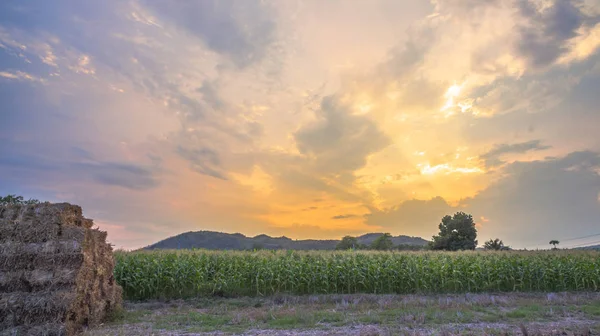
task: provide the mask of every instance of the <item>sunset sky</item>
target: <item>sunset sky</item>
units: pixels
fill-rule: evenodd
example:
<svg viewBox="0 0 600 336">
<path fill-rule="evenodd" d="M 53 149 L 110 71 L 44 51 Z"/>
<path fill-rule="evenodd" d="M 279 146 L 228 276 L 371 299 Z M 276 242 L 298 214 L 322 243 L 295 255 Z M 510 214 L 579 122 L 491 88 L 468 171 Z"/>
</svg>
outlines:
<svg viewBox="0 0 600 336">
<path fill-rule="evenodd" d="M 600 233 L 600 0 L 238 0 L 173 1 L 169 0 L 37 1 L 1 0 L 0 5 L 0 195 L 19 194 L 27 198 L 79 204 L 117 247 L 137 248 L 186 231 L 210 230 L 302 238 L 335 238 L 372 232 L 388 232 L 432 239 L 442 216 L 460 211 L 471 213 L 477 222 L 479 244 L 496 236 L 514 248 L 547 248 L 549 239 L 558 239 L 564 247 L 600 241 L 600 235 L 578 240 L 571 239 Z"/>
</svg>

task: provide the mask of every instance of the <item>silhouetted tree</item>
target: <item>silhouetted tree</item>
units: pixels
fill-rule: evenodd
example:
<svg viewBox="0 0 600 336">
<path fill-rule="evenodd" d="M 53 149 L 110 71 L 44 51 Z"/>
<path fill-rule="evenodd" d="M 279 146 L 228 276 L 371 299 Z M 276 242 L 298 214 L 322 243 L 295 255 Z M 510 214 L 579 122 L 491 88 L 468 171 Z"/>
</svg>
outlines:
<svg viewBox="0 0 600 336">
<path fill-rule="evenodd" d="M 357 238 L 355 237 L 350 236 L 346 236 L 342 238 L 342 239 L 336 246 L 336 250 L 342 250 L 355 249 L 359 248 L 359 244 Z"/>
<path fill-rule="evenodd" d="M 558 246 L 559 242 L 558 240 L 552 240 L 548 243 L 552 245 L 553 245 L 553 249 L 557 249 L 556 246 L 557 244 Z"/>
<path fill-rule="evenodd" d="M 497 238 L 495 239 L 491 239 L 488 241 L 484 243 L 484 249 L 489 250 L 510 250 L 510 247 L 504 245 L 503 241 Z"/>
<path fill-rule="evenodd" d="M 447 215 L 442 218 L 442 221 L 439 225 L 440 232 L 437 236 L 433 236 L 433 241 L 429 243 L 432 250 L 447 250 L 451 251 L 464 250 L 474 250 L 477 245 L 477 231 L 472 216 L 463 212 L 457 212 L 453 216 Z"/>
<path fill-rule="evenodd" d="M 393 247 L 394 250 L 405 251 L 420 251 L 425 250 L 427 249 L 427 245 L 423 246 L 419 245 L 403 244 L 399 244 Z"/>
<path fill-rule="evenodd" d="M 372 249 L 377 250 L 391 250 L 393 247 L 393 242 L 391 241 L 391 237 L 392 237 L 390 233 L 384 233 L 384 234 L 380 236 L 372 242 L 371 247 Z"/>
</svg>

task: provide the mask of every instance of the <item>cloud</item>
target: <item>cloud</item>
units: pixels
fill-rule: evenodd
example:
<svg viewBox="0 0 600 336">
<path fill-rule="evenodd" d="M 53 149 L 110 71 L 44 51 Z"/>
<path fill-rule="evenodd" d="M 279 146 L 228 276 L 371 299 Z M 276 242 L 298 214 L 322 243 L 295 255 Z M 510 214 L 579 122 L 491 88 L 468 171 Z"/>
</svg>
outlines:
<svg viewBox="0 0 600 336">
<path fill-rule="evenodd" d="M 215 0 L 173 3 L 167 0 L 146 0 L 142 2 L 150 8 L 157 17 L 171 24 L 181 27 L 193 35 L 205 42 L 207 46 L 215 51 L 228 56 L 238 67 L 245 67 L 261 60 L 268 54 L 269 47 L 275 42 L 276 23 L 273 18 L 273 9 L 263 1 L 255 0 L 242 1 L 227 0 L 223 1 Z"/>
<path fill-rule="evenodd" d="M 347 214 L 343 215 L 337 215 L 332 217 L 332 219 L 336 220 L 345 219 L 354 218 L 358 217 L 357 215 L 353 214 Z"/>
<path fill-rule="evenodd" d="M 584 23 L 585 18 L 580 8 L 575 5 L 576 1 L 559 0 L 551 2 L 551 4 L 545 8 L 538 8 L 535 3 L 529 0 L 519 0 L 517 3 L 522 16 L 528 19 L 527 25 L 524 25 L 519 28 L 519 38 L 516 45 L 516 51 L 523 56 L 529 65 L 535 68 L 540 68 L 552 64 L 562 55 L 568 51 L 566 42 L 577 35 L 577 31 Z"/>
<path fill-rule="evenodd" d="M 600 208 L 598 204 L 598 192 L 600 188 L 600 153 L 585 151 L 571 153 L 562 157 L 530 162 L 517 161 L 502 167 L 502 177 L 472 198 L 463 199 L 457 206 L 451 206 L 442 197 L 436 197 L 429 200 L 408 200 L 394 207 L 381 210 L 371 208 L 371 214 L 366 215 L 368 225 L 381 226 L 393 231 L 425 237 L 437 233 L 437 224 L 444 215 L 462 211 L 474 214 L 474 218 L 486 218 L 478 229 L 481 241 L 497 237 L 518 248 L 544 247 L 549 239 L 564 239 L 584 235 L 594 230 L 600 217 Z"/>
<path fill-rule="evenodd" d="M 151 170 L 141 166 L 132 164 L 122 163 L 104 162 L 106 163 L 80 163 L 74 164 L 76 171 L 84 171 L 91 175 L 95 181 L 106 185 L 117 186 L 134 190 L 147 190 L 157 187 L 159 183 L 157 178 Z"/>
<path fill-rule="evenodd" d="M 313 158 L 317 172 L 331 174 L 350 173 L 364 166 L 368 156 L 384 148 L 390 144 L 390 140 L 379 128 L 374 122 L 365 116 L 351 114 L 352 110 L 339 101 L 336 96 L 329 96 L 322 99 L 321 107 L 317 112 L 318 120 L 303 127 L 294 134 L 298 149 L 303 154 Z"/>
<path fill-rule="evenodd" d="M 435 197 L 428 200 L 422 200 L 414 199 L 405 201 L 397 206 L 387 209 L 380 210 L 376 209 L 371 209 L 371 213 L 365 216 L 367 225 L 384 227 L 395 232 L 400 232 L 407 235 L 417 235 L 426 236 L 428 233 L 432 235 L 436 233 L 437 227 L 443 216 L 451 213 L 456 209 L 450 205 L 441 197 Z"/>
<path fill-rule="evenodd" d="M 226 107 L 226 103 L 220 95 L 219 88 L 219 83 L 215 81 L 211 82 L 205 80 L 202 85 L 198 90 L 203 96 L 204 101 L 206 101 L 213 109 L 218 111 L 223 109 Z"/>
<path fill-rule="evenodd" d="M 299 237 L 296 239 L 315 239 L 315 237 L 330 237 L 333 239 L 340 239 L 347 234 L 359 235 L 365 232 L 364 229 L 344 228 L 324 228 L 323 226 L 303 223 L 294 223 L 289 226 L 271 226 L 267 228 L 268 234 L 275 236 L 288 236 Z"/>
<path fill-rule="evenodd" d="M 68 195 L 116 230 L 145 231 L 144 240 L 161 238 L 176 229 L 196 230 L 199 226 L 239 230 L 278 230 L 294 236 L 345 235 L 350 230 L 382 230 L 424 236 L 433 235 L 442 216 L 464 208 L 490 220 L 482 225 L 482 235 L 498 235 L 509 243 L 528 243 L 518 228 L 530 224 L 540 230 L 548 223 L 556 236 L 564 232 L 547 213 L 561 219 L 560 208 L 580 222 L 596 216 L 587 198 L 598 194 L 592 153 L 600 152 L 600 141 L 597 136 L 599 72 L 597 42 L 598 5 L 592 1 L 438 0 L 431 2 L 374 1 L 365 3 L 308 1 L 301 4 L 263 0 L 187 1 L 148 0 L 59 3 L 48 6 L 44 0 L 0 2 L 0 100 L 3 104 L 0 132 L 0 188 L 42 199 Z M 559 198 L 551 185 L 556 181 L 571 196 Z M 568 199 L 577 200 L 581 211 L 569 209 Z M 546 201 L 534 189 L 553 194 Z"/>
<path fill-rule="evenodd" d="M 22 71 L 17 71 L 13 73 L 11 72 L 4 71 L 0 71 L 0 77 L 7 79 L 11 79 L 25 81 L 38 81 L 42 82 L 42 80 Z"/>
<path fill-rule="evenodd" d="M 600 189 L 600 175 L 597 171 L 600 166 L 600 153 L 584 151 L 574 152 L 562 157 L 530 162 L 515 162 L 506 166 L 504 170 L 505 176 L 473 198 L 465 201 L 469 210 L 490 220 L 482 230 L 482 234 L 491 237 L 510 237 L 519 246 L 544 246 L 549 239 L 562 239 L 586 234 L 597 228 L 597 221 L 600 216 L 600 209 L 597 202 L 597 196 Z"/>
<path fill-rule="evenodd" d="M 531 140 L 531 141 L 519 143 L 511 144 L 499 144 L 494 146 L 494 148 L 484 154 L 480 155 L 480 158 L 484 160 L 486 167 L 493 167 L 498 166 L 504 163 L 500 158 L 506 154 L 519 154 L 524 153 L 530 151 L 538 151 L 547 149 L 552 147 L 548 146 L 542 145 L 540 140 Z"/>
<path fill-rule="evenodd" d="M 188 149 L 180 146 L 176 149 L 179 155 L 190 162 L 192 169 L 198 173 L 224 180 L 228 180 L 224 173 L 218 153 L 211 149 L 207 148 L 193 149 Z"/>
<path fill-rule="evenodd" d="M 0 150 L 3 154 L 0 158 L 0 173 L 9 174 L 21 183 L 32 186 L 38 183 L 55 183 L 72 179 L 90 179 L 100 184 L 111 186 L 117 186 L 133 190 L 147 190 L 155 188 L 159 185 L 158 171 L 148 168 L 141 164 L 121 162 L 97 161 L 90 152 L 78 147 L 73 147 L 69 150 L 61 151 L 54 150 L 50 155 L 38 150 L 43 147 L 35 143 L 21 142 L 4 139 L 0 145 Z"/>
</svg>

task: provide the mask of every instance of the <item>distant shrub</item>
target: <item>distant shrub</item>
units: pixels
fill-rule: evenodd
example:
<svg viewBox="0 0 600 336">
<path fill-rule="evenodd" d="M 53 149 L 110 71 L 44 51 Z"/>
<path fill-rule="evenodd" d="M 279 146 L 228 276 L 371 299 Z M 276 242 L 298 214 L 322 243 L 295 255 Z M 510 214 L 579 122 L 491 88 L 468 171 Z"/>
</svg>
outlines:
<svg viewBox="0 0 600 336">
<path fill-rule="evenodd" d="M 40 201 L 36 199 L 32 199 L 26 200 L 22 196 L 12 195 L 8 195 L 4 197 L 0 197 L 0 206 L 5 205 L 10 205 L 15 204 L 24 205 L 37 204 L 41 203 Z"/>
</svg>

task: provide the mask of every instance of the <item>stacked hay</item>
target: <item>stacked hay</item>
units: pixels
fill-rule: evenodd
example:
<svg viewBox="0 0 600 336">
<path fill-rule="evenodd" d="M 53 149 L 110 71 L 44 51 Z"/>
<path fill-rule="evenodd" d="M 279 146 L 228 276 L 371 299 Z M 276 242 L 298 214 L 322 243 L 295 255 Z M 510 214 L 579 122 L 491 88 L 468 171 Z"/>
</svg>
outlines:
<svg viewBox="0 0 600 336">
<path fill-rule="evenodd" d="M 111 246 L 106 243 L 106 233 L 92 228 L 92 220 L 83 218 L 81 207 L 65 203 L 59 204 L 44 203 L 35 205 L 20 205 L 0 206 L 0 335 L 73 335 L 86 326 L 96 325 L 121 304 L 121 287 L 116 284 L 113 276 L 114 262 Z"/>
</svg>

